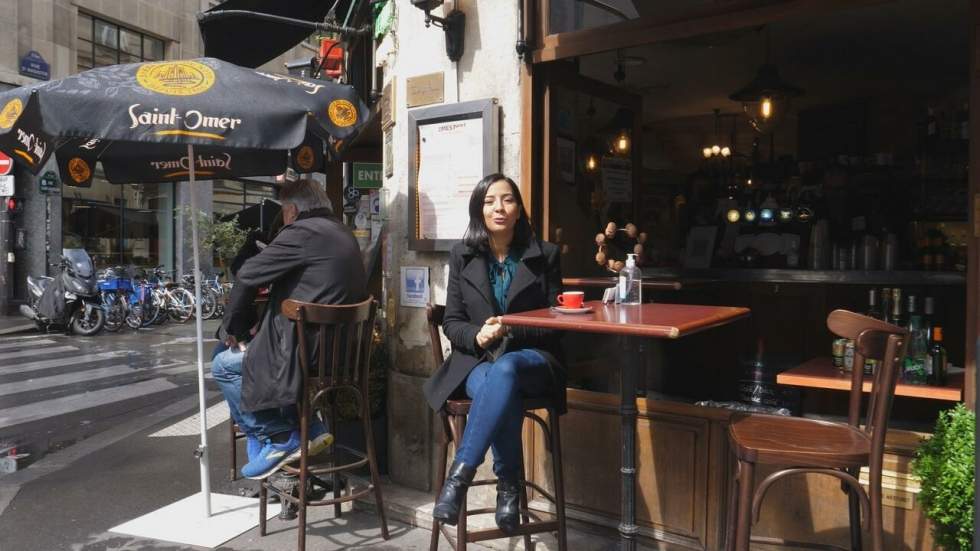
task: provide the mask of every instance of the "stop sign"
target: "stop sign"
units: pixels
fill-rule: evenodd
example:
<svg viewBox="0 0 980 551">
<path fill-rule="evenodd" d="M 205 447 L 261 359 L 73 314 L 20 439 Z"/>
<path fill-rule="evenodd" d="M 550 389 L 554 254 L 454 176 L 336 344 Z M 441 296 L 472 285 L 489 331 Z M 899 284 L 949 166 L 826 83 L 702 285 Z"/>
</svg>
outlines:
<svg viewBox="0 0 980 551">
<path fill-rule="evenodd" d="M 13 167 L 13 163 L 12 159 L 1 151 L 0 152 L 0 175 L 6 175 L 11 172 Z"/>
</svg>

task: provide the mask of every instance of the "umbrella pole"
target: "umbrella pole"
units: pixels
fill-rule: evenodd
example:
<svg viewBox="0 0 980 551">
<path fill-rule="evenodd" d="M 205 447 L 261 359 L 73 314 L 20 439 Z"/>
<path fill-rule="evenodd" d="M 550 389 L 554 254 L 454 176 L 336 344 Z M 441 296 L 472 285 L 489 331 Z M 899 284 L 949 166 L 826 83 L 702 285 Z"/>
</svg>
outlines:
<svg viewBox="0 0 980 551">
<path fill-rule="evenodd" d="M 209 474 L 209 451 L 207 443 L 207 432 L 203 340 L 203 325 L 201 301 L 201 278 L 199 254 L 198 210 L 195 177 L 194 149 L 192 144 L 188 144 L 189 182 L 192 212 L 191 216 L 194 281 L 196 334 L 199 402 L 200 444 L 197 454 L 199 458 L 201 487 L 205 518 L 211 517 L 211 498 Z"/>
</svg>

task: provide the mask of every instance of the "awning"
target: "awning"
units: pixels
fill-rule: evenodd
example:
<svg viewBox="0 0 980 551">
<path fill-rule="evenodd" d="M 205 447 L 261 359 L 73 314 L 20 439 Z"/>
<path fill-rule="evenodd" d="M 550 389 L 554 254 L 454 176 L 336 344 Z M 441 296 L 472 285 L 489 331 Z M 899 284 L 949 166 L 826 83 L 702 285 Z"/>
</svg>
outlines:
<svg viewBox="0 0 980 551">
<path fill-rule="evenodd" d="M 205 56 L 217 58 L 243 66 L 255 68 L 275 58 L 298 44 L 314 32 L 311 28 L 256 18 L 243 14 L 220 16 L 216 15 L 220 11 L 239 10 L 295 19 L 322 24 L 332 6 L 339 22 L 343 21 L 353 0 L 227 0 L 198 15 L 198 21 L 205 48 Z"/>
</svg>

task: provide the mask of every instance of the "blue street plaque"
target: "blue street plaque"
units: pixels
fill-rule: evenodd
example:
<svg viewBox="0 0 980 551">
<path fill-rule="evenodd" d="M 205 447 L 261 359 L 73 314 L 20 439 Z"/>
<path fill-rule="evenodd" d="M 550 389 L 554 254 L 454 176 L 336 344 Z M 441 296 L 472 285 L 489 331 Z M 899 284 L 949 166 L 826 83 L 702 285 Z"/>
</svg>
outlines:
<svg viewBox="0 0 980 551">
<path fill-rule="evenodd" d="M 32 50 L 20 59 L 19 70 L 19 74 L 41 80 L 50 80 L 50 66 L 37 51 Z"/>
</svg>

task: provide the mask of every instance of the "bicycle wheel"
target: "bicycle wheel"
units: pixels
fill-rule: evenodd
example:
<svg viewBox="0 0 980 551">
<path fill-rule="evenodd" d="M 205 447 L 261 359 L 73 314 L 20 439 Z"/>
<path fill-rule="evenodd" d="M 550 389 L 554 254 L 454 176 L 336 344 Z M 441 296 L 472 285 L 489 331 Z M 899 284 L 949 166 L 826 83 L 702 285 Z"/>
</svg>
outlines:
<svg viewBox="0 0 980 551">
<path fill-rule="evenodd" d="M 215 317 L 217 310 L 217 298 L 213 290 L 209 288 L 203 288 L 202 291 L 201 299 L 202 319 L 211 319 Z"/>
<path fill-rule="evenodd" d="M 104 292 L 102 295 L 104 305 L 106 312 L 106 319 L 104 329 L 109 332 L 115 332 L 121 329 L 124 323 L 125 315 L 125 304 L 116 293 Z"/>
<path fill-rule="evenodd" d="M 168 308 L 168 315 L 175 321 L 182 323 L 186 322 L 193 316 L 195 309 L 195 303 L 193 294 L 182 288 L 175 288 L 170 293 Z"/>
</svg>

